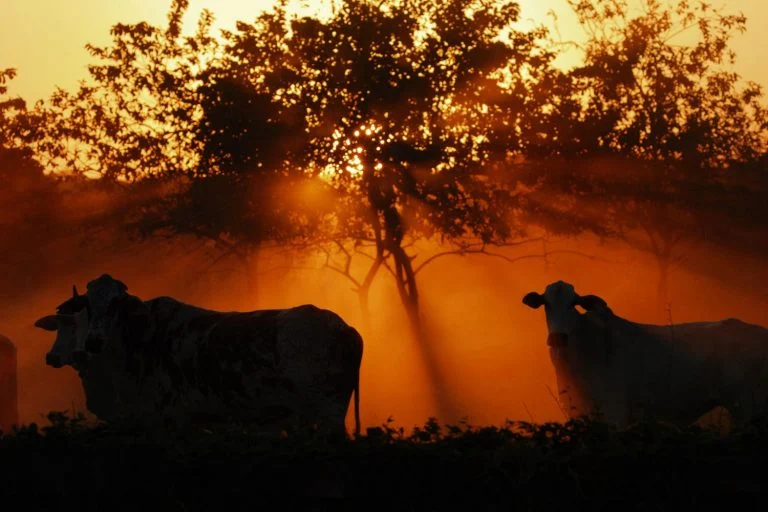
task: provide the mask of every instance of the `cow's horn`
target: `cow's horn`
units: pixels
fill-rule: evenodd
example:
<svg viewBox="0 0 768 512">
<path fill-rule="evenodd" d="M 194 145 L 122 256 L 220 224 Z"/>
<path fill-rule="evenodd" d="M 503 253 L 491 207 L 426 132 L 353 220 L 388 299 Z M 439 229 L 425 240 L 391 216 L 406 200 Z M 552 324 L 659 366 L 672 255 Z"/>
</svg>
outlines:
<svg viewBox="0 0 768 512">
<path fill-rule="evenodd" d="M 77 298 L 79 295 L 77 290 L 76 285 L 73 284 L 73 298 Z"/>
</svg>

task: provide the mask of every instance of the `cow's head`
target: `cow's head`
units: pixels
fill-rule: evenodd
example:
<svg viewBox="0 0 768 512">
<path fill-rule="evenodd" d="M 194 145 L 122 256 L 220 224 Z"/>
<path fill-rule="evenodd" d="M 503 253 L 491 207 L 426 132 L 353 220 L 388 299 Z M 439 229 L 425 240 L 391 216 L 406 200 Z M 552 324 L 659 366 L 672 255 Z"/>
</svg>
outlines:
<svg viewBox="0 0 768 512">
<path fill-rule="evenodd" d="M 98 353 L 107 342 L 112 322 L 115 318 L 119 302 L 127 296 L 127 286 L 122 282 L 113 278 L 109 274 L 104 274 L 98 278 L 89 282 L 87 286 L 87 295 L 90 313 L 89 331 L 84 349 L 90 353 Z"/>
<path fill-rule="evenodd" d="M 567 346 L 569 335 L 578 327 L 581 313 L 574 308 L 578 305 L 588 311 L 604 310 L 610 312 L 605 301 L 599 297 L 592 295 L 579 296 L 572 285 L 562 281 L 558 281 L 547 286 L 544 295 L 536 292 L 531 292 L 525 295 L 522 302 L 529 307 L 536 309 L 543 305 L 545 306 L 546 319 L 549 333 L 547 342 L 548 346 Z"/>
<path fill-rule="evenodd" d="M 58 306 L 56 315 L 49 315 L 38 320 L 34 326 L 51 331 L 57 331 L 57 337 L 51 350 L 46 357 L 47 364 L 56 367 L 86 363 L 92 354 L 100 352 L 106 342 L 114 315 L 120 300 L 127 296 L 127 287 L 121 282 L 105 274 L 87 284 L 87 294 L 79 295 L 74 287 L 72 298 Z"/>
<path fill-rule="evenodd" d="M 66 365 L 74 365 L 83 361 L 75 361 L 74 354 L 80 349 L 84 348 L 88 333 L 89 309 L 87 296 L 78 294 L 77 289 L 73 285 L 73 297 L 57 307 L 57 314 L 43 317 L 37 320 L 34 325 L 44 330 L 58 332 L 52 347 L 46 355 L 46 364 L 55 368 L 59 368 Z"/>
</svg>

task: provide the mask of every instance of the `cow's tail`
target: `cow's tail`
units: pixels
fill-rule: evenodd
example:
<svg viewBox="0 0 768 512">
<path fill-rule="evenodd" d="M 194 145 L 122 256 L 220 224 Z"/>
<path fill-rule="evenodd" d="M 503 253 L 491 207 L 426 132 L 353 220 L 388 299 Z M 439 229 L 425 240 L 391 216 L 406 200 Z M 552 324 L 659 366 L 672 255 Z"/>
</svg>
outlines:
<svg viewBox="0 0 768 512">
<path fill-rule="evenodd" d="M 364 343 L 361 334 L 355 329 L 350 327 L 352 331 L 356 347 L 356 353 L 354 359 L 354 363 L 356 367 L 355 375 L 354 394 L 354 405 L 355 427 L 355 432 L 356 436 L 360 436 L 361 426 L 359 410 L 360 395 L 360 369 L 362 361 Z"/>
<path fill-rule="evenodd" d="M 356 436 L 360 436 L 361 425 L 360 421 L 359 408 L 359 388 L 360 374 L 359 369 L 356 373 L 356 379 L 354 391 L 354 404 L 355 426 L 355 432 Z"/>
</svg>

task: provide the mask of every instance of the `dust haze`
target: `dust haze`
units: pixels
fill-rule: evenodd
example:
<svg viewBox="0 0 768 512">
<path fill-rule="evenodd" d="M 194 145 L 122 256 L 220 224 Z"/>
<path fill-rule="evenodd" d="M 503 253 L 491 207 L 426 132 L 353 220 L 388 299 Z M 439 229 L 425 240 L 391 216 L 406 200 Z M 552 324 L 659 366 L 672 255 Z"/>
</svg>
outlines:
<svg viewBox="0 0 768 512">
<path fill-rule="evenodd" d="M 0 310 L 0 331 L 17 344 L 19 361 L 19 421 L 45 423 L 44 414 L 52 410 L 85 411 L 84 395 L 76 372 L 70 368 L 52 369 L 43 362 L 55 336 L 32 325 L 71 295 L 73 283 L 82 292 L 88 281 L 106 272 L 126 283 L 129 292 L 145 300 L 164 294 L 194 305 L 225 311 L 292 307 L 308 303 L 337 312 L 364 336 L 364 353 L 361 370 L 361 417 L 364 428 L 383 425 L 391 416 L 395 424 L 409 429 L 438 414 L 435 398 L 391 275 L 380 271 L 370 291 L 371 324 L 367 330 L 356 295 L 347 279 L 326 267 L 323 255 L 274 247 L 263 249 L 251 269 L 231 258 L 212 264 L 217 257 L 204 242 L 190 238 L 171 241 L 127 241 L 108 228 L 83 243 L 71 230 L 47 231 L 44 245 L 33 224 L 2 246 L 6 284 Z M 531 310 L 520 302 L 528 291 L 543 291 L 546 285 L 559 279 L 571 282 L 579 293 L 600 295 L 618 315 L 637 322 L 658 323 L 716 320 L 732 317 L 768 326 L 768 277 L 763 256 L 700 244 L 685 251 L 683 261 L 672 267 L 668 285 L 670 304 L 661 304 L 657 296 L 658 271 L 653 258 L 618 241 L 602 242 L 592 236 L 573 238 L 550 238 L 548 242 L 495 250 L 510 258 L 532 255 L 515 263 L 485 255 L 448 256 L 434 260 L 419 272 L 422 312 L 437 359 L 461 417 L 437 419 L 453 423 L 465 418 L 470 424 L 501 424 L 508 419 L 540 422 L 565 420 L 554 397 L 555 375 L 547 352 L 544 312 Z M 89 199 L 70 196 L 58 204 L 56 214 L 76 226 L 98 207 L 109 207 L 97 195 Z M 16 204 L 36 204 L 31 197 L 36 191 L 17 191 Z M 366 261 L 355 261 L 352 271 L 363 271 Z M 421 250 L 416 266 L 431 253 Z"/>
</svg>

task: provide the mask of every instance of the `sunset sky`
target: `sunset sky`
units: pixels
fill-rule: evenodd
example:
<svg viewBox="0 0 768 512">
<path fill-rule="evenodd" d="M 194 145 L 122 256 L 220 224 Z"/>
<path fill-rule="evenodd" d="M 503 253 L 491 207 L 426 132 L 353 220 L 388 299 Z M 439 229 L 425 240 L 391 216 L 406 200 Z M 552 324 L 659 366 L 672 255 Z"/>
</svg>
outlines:
<svg viewBox="0 0 768 512">
<path fill-rule="evenodd" d="M 68 89 L 74 88 L 78 80 L 85 77 L 89 56 L 83 45 L 87 43 L 102 45 L 109 43 L 109 28 L 118 21 L 128 23 L 145 21 L 162 26 L 171 0 L 3 0 L 0 6 L 0 69 L 11 67 L 18 69 L 18 77 L 11 83 L 10 92 L 32 102 L 46 97 L 58 86 Z M 768 25 L 768 2 L 752 0 L 715 0 L 715 5 L 724 5 L 731 11 L 744 13 L 748 19 L 748 33 L 737 36 L 733 46 L 739 58 L 736 70 L 746 79 L 756 81 L 768 89 L 768 68 L 765 64 L 768 42 L 764 27 Z M 273 4 L 273 0 L 191 0 L 185 27 L 192 31 L 202 8 L 209 8 L 216 15 L 216 28 L 233 28 L 235 20 L 251 20 L 264 8 Z M 581 32 L 565 0 L 522 0 L 522 26 L 532 25 L 532 20 L 552 24 L 546 13 L 553 8 L 558 13 L 560 33 L 564 39 L 579 39 Z"/>
</svg>

